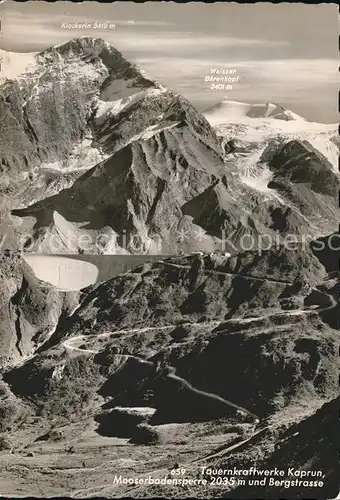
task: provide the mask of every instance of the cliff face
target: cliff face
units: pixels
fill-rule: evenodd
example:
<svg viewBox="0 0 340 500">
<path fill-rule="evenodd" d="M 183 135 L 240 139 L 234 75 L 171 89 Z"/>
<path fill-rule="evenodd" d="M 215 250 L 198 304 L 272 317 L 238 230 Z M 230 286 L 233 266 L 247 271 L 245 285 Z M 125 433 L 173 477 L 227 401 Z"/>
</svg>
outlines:
<svg viewBox="0 0 340 500">
<path fill-rule="evenodd" d="M 3 188 L 7 203 L 2 206 L 5 213 L 15 206 L 32 205 L 27 209 L 11 212 L 18 216 L 31 215 L 38 218 L 31 235 L 39 243 L 32 249 L 41 248 L 45 235 L 53 234 L 53 227 L 38 232 L 34 230 L 51 225 L 54 210 L 69 222 L 83 223 L 89 221 L 88 228 L 95 228 L 106 234 L 106 225 L 115 232 L 128 231 L 145 245 L 146 234 L 158 232 L 158 238 L 165 238 L 164 247 L 175 246 L 174 227 L 186 222 L 181 211 L 182 204 L 211 184 L 213 178 L 223 175 L 223 163 L 220 143 L 207 121 L 183 98 L 165 89 L 123 58 L 119 52 L 102 40 L 81 38 L 37 54 L 36 66 L 24 82 L 8 81 L 2 87 L 2 112 L 6 119 L 2 123 L 2 171 L 6 182 Z M 69 242 L 62 246 L 62 251 L 79 251 Z M 11 220 L 9 216 L 1 231 L 10 233 Z M 114 234 L 110 234 L 110 246 L 115 247 Z M 90 249 L 88 253 L 102 253 L 101 249 Z M 15 247 L 15 241 L 6 242 Z M 31 203 L 41 199 L 37 204 Z"/>
<path fill-rule="evenodd" d="M 1 281 L 0 336 L 1 367 L 21 362 L 34 353 L 39 346 L 48 339 L 58 324 L 59 317 L 74 308 L 77 303 L 77 293 L 65 293 L 59 292 L 52 286 L 37 279 L 31 269 L 19 255 L 3 255 L 0 264 Z"/>
</svg>

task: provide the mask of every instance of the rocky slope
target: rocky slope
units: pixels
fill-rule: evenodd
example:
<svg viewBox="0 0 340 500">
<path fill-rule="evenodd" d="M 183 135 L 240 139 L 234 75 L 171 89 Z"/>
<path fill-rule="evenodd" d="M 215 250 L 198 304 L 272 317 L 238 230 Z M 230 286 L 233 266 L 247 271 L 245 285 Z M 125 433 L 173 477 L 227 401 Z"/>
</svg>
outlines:
<svg viewBox="0 0 340 500">
<path fill-rule="evenodd" d="M 72 230 L 67 221 L 75 224 L 86 221 L 86 226 L 80 230 L 91 236 L 90 230 L 98 231 L 92 236 L 98 235 L 97 241 L 105 241 L 105 234 L 109 236 L 106 240 L 113 250 L 116 246 L 133 253 L 133 246 L 149 253 L 161 253 L 153 250 L 161 242 L 162 253 L 171 253 L 177 249 L 176 233 L 182 228 L 194 231 L 194 227 L 181 212 L 181 205 L 204 190 L 205 186 L 211 184 L 222 169 L 222 163 L 218 155 L 213 149 L 207 150 L 207 146 L 201 143 L 184 123 L 178 130 L 164 131 L 145 141 L 135 141 L 83 175 L 69 188 L 26 209 L 13 211 L 15 215 L 36 217 L 35 227 L 38 238 L 31 251 L 42 250 L 46 244 L 46 227 L 48 235 L 56 233 L 61 239 L 64 232 L 64 248 L 70 246 L 69 241 L 76 231 L 76 227 Z M 184 154 L 177 150 L 180 143 L 186 144 Z M 128 238 L 126 246 L 121 240 L 126 232 Z M 186 159 L 186 151 L 190 149 L 190 164 Z M 61 213 L 65 221 L 57 215 Z"/>
<path fill-rule="evenodd" d="M 321 494 L 323 498 L 337 498 L 339 490 L 339 484 L 336 478 L 339 473 L 339 463 L 338 458 L 339 440 L 337 431 L 338 419 L 339 397 L 325 404 L 312 415 L 303 419 L 298 423 L 287 422 L 283 425 L 274 425 L 271 433 L 267 432 L 257 443 L 244 448 L 241 453 L 245 465 L 248 456 L 248 460 L 261 449 L 271 450 L 270 455 L 257 462 L 257 468 L 272 469 L 276 467 L 287 472 L 282 478 L 281 483 L 274 486 L 267 485 L 260 487 L 240 487 L 228 494 L 232 498 L 244 498 L 249 495 L 267 498 L 283 497 L 288 498 L 311 498 Z M 323 471 L 322 481 L 324 485 L 321 489 L 312 487 L 287 485 L 297 478 L 286 474 L 290 467 L 296 470 L 296 464 L 300 464 L 298 470 L 305 471 Z M 230 458 L 221 458 L 214 466 L 228 468 Z"/>
<path fill-rule="evenodd" d="M 182 203 L 184 189 L 192 186 L 193 193 L 187 193 L 187 198 L 199 192 L 200 186 L 196 185 L 197 177 L 203 172 L 201 184 L 210 185 L 212 176 L 221 174 L 223 165 L 220 144 L 208 123 L 185 99 L 165 89 L 123 58 L 119 52 L 102 40 L 83 38 L 44 51 L 36 56 L 36 66 L 25 81 L 8 80 L 1 87 L 3 120 L 1 129 L 3 188 L 9 206 L 3 203 L 4 213 L 14 206 L 8 197 L 14 195 L 18 207 L 42 198 L 65 218 L 70 217 L 71 223 L 76 218 L 64 210 L 71 200 L 77 214 L 76 221 L 85 224 L 87 215 L 83 209 L 95 211 L 100 220 L 93 224 L 103 229 L 107 223 L 112 230 L 112 219 L 117 210 L 122 210 L 121 219 L 126 231 L 130 230 L 129 220 L 139 208 L 136 203 L 145 204 L 145 216 L 135 225 L 147 226 L 147 230 L 137 228 L 137 236 L 143 239 L 143 234 L 149 230 L 158 199 L 165 205 L 173 190 L 180 190 L 179 199 L 172 208 L 171 218 L 180 223 L 178 211 Z M 81 177 L 80 184 L 75 184 L 75 178 L 105 157 L 110 159 Z M 47 197 L 71 185 L 71 192 L 63 192 L 59 201 Z M 91 197 L 97 191 L 92 205 L 88 207 L 86 191 L 91 183 Z M 123 199 L 118 201 L 118 206 L 108 204 L 107 197 L 115 198 L 118 191 Z M 51 221 L 51 211 L 46 220 L 38 219 L 34 229 Z M 118 163 L 120 174 L 113 179 L 115 186 L 111 186 L 110 181 Z M 143 201 L 145 182 L 150 177 L 150 186 Z M 72 193 L 76 189 L 80 199 L 72 199 Z M 113 212 L 111 218 L 107 220 L 107 212 Z M 111 246 L 114 246 L 114 237 L 111 233 Z M 94 189 L 94 176 L 98 183 Z M 131 198 L 133 190 L 137 200 Z M 185 184 L 179 189 L 175 184 Z M 19 215 L 28 215 L 25 210 Z M 66 245 L 66 251 L 73 250 Z"/>
<path fill-rule="evenodd" d="M 78 292 L 63 293 L 59 291 L 49 284 L 38 279 L 22 257 L 18 254 L 11 255 L 7 252 L 1 256 L 0 269 L 1 277 L 0 306 L 0 339 L 1 369 L 3 370 L 6 365 L 22 361 L 34 353 L 38 347 L 48 339 L 57 325 L 60 317 L 73 309 L 77 305 Z"/>
<path fill-rule="evenodd" d="M 99 107 L 101 102 L 114 101 L 136 94 L 142 90 L 159 89 L 159 85 L 143 76 L 141 72 L 125 60 L 119 52 L 102 40 L 89 38 L 79 38 L 62 45 L 50 48 L 36 55 L 36 64 L 24 79 L 14 80 L 7 80 L 1 89 L 2 119 L 1 149 L 2 155 L 1 162 L 3 172 L 15 172 L 30 171 L 42 164 L 55 162 L 63 168 L 74 146 L 91 133 L 90 117 Z"/>
<path fill-rule="evenodd" d="M 196 457 L 202 464 L 229 464 L 227 448 L 237 446 L 232 455 L 233 465 L 241 466 L 255 456 L 263 466 L 290 455 L 296 467 L 304 467 L 308 456 L 316 456 L 314 443 L 310 442 L 309 452 L 299 454 L 295 437 L 300 421 L 314 413 L 322 404 L 336 397 L 338 391 L 339 349 L 338 331 L 325 315 L 336 307 L 337 292 L 332 278 L 313 250 L 293 250 L 271 248 L 260 255 L 256 251 L 240 253 L 231 257 L 212 255 L 183 256 L 142 263 L 128 272 L 84 289 L 79 293 L 61 293 L 34 279 L 21 259 L 8 257 L 3 266 L 9 287 L 3 292 L 10 301 L 9 319 L 2 329 L 3 350 L 13 361 L 3 369 L 4 388 L 10 390 L 15 422 L 19 421 L 20 405 L 38 420 L 23 424 L 22 437 L 13 423 L 5 434 L 16 450 L 6 476 L 13 482 L 17 470 L 15 454 L 22 460 L 25 446 L 39 454 L 48 452 L 46 447 L 58 441 L 56 453 L 64 454 L 72 446 L 85 450 L 87 439 L 119 439 L 121 453 L 139 453 L 138 470 L 163 476 L 172 465 L 163 453 L 176 444 L 175 455 L 195 477 L 198 468 L 192 460 Z M 16 339 L 20 331 L 20 348 L 30 359 L 18 355 L 18 347 L 8 345 L 8 338 Z M 66 486 L 55 469 L 59 482 L 54 494 L 65 494 Z M 153 465 L 147 464 L 150 446 L 156 446 Z M 165 487 L 157 495 L 168 497 L 172 490 Z M 42 479 L 43 488 L 52 486 L 47 476 Z M 134 492 L 136 497 L 144 495 L 142 486 Z M 185 436 L 189 434 L 192 447 L 190 452 Z M 94 450 L 89 457 L 99 466 Z M 104 469 L 112 463 L 112 456 L 104 464 Z M 222 493 L 211 489 L 212 498 Z M 20 318 L 16 331 L 12 325 Z M 317 431 L 324 436 L 321 423 Z M 95 491 L 99 496 L 102 492 L 99 486 Z M 81 455 L 72 458 L 74 465 Z M 116 464 L 116 471 L 125 466 Z M 112 485 L 112 495 L 118 494 Z"/>
<path fill-rule="evenodd" d="M 332 126 L 311 124 L 278 105 L 250 105 L 228 102 L 201 115 L 186 99 L 167 89 L 130 63 L 114 48 L 101 39 L 81 38 L 46 50 L 34 56 L 36 61 L 24 75 L 3 83 L 0 90 L 2 122 L 0 134 L 3 201 L 0 231 L 4 238 L 5 248 L 24 248 L 26 252 L 42 253 L 135 254 L 163 254 L 215 250 L 228 251 L 247 248 L 247 237 L 258 246 L 262 234 L 281 240 L 288 234 L 313 238 L 324 233 L 320 215 L 325 219 L 328 233 L 332 232 L 338 216 L 336 193 L 340 183 L 334 162 L 338 145 Z M 231 140 L 235 143 L 231 150 L 223 146 Z"/>
<path fill-rule="evenodd" d="M 267 227 L 266 235 L 272 230 L 281 234 L 294 234 L 309 238 L 320 236 L 335 230 L 339 213 L 337 194 L 339 187 L 338 159 L 340 144 L 336 124 L 327 125 L 309 122 L 281 106 L 281 114 L 276 113 L 278 106 L 271 104 L 259 104 L 253 105 L 228 101 L 224 101 L 203 113 L 221 138 L 227 153 L 226 162 L 234 178 L 234 196 L 236 200 L 242 200 L 242 204 L 249 207 L 252 218 L 257 224 L 262 223 Z"/>
<path fill-rule="evenodd" d="M 315 391 L 334 391 L 336 387 L 336 372 L 332 382 L 327 366 L 335 361 L 334 331 L 320 321 L 315 307 L 326 309 L 332 307 L 332 300 L 318 287 L 326 273 L 312 253 L 281 251 L 268 250 L 262 257 L 252 251 L 230 259 L 211 256 L 174 259 L 143 264 L 129 272 L 84 290 L 80 304 L 71 315 L 60 320 L 55 331 L 39 350 L 40 354 L 23 365 L 19 370 L 41 378 L 44 371 L 36 366 L 51 365 L 50 353 L 54 352 L 52 359 L 65 361 L 64 349 L 68 344 L 81 354 L 83 343 L 88 354 L 100 352 L 93 362 L 106 365 L 107 356 L 114 362 L 115 352 L 144 358 L 174 366 L 182 376 L 188 377 L 206 391 L 219 390 L 221 396 L 252 408 L 255 413 L 266 412 L 279 401 L 292 397 L 299 385 L 310 379 Z M 282 362 L 286 367 L 266 396 L 267 409 L 257 407 L 257 391 L 272 370 L 276 371 Z M 139 374 L 139 367 L 131 361 L 126 365 L 126 382 L 133 385 L 134 371 Z M 242 350 L 245 362 L 248 367 L 245 373 L 243 365 L 234 366 L 232 361 L 238 349 Z M 224 382 L 239 370 L 238 394 Z M 20 383 L 15 390 L 34 393 L 39 384 L 31 381 L 27 384 Z M 295 378 L 294 393 L 282 391 L 286 385 L 284 372 L 289 379 Z M 15 387 L 18 380 L 31 380 L 26 375 L 18 377 L 16 368 L 11 376 Z M 299 289 L 308 283 L 311 291 L 307 301 Z M 267 360 L 267 369 L 263 364 L 267 353 L 275 353 L 276 361 Z M 284 306 L 289 299 L 293 304 L 289 312 Z M 299 312 L 305 301 L 308 306 L 305 313 Z M 251 327 L 256 325 L 257 332 L 253 335 Z M 60 301 L 57 316 L 62 314 Z M 213 368 L 206 369 L 214 358 Z M 249 350 L 254 366 L 246 354 Z M 226 364 L 229 352 L 232 358 Z M 203 372 L 206 379 L 199 380 Z M 24 303 L 21 308 L 27 313 Z M 305 273 L 301 279 L 301 268 Z M 220 364 L 218 354 L 222 354 Z M 291 370 L 297 371 L 293 377 Z M 100 338 L 102 343 L 98 352 Z M 143 399 L 143 393 L 137 397 Z M 299 293 L 302 301 L 298 301 Z"/>
</svg>

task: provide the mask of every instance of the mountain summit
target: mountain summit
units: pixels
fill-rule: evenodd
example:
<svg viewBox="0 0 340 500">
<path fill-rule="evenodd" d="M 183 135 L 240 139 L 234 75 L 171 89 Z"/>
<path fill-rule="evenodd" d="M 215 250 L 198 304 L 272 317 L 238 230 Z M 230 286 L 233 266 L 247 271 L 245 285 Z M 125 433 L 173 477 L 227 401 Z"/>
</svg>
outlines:
<svg viewBox="0 0 340 500">
<path fill-rule="evenodd" d="M 267 118 L 287 121 L 296 120 L 301 120 L 305 121 L 304 118 L 279 104 L 273 103 L 264 103 L 252 104 L 226 99 L 207 109 L 204 113 L 210 123 L 214 125 L 225 123 L 232 120 L 242 120 L 245 118 Z"/>
</svg>

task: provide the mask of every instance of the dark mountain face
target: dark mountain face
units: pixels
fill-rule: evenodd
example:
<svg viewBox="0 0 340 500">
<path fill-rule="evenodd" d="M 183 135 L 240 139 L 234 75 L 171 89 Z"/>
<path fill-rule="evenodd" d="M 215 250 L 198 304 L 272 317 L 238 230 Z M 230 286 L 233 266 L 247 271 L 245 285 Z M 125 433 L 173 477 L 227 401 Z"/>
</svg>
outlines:
<svg viewBox="0 0 340 500">
<path fill-rule="evenodd" d="M 309 144 L 308 141 L 302 141 L 294 140 L 283 145 L 274 155 L 269 163 L 269 167 L 274 174 L 269 186 L 275 189 L 297 207 L 298 207 L 302 214 L 309 219 L 312 224 L 319 225 L 320 218 L 325 219 L 325 225 L 323 231 L 333 227 L 338 213 L 338 206 L 339 178 L 327 158 Z"/>
<path fill-rule="evenodd" d="M 155 81 L 145 76 L 143 72 L 123 58 L 121 53 L 100 39 L 83 38 L 73 40 L 61 46 L 53 47 L 42 52 L 37 57 L 37 64 L 33 72 L 28 74 L 24 83 L 19 86 L 16 81 L 8 81 L 1 88 L 2 115 L 6 118 L 2 121 L 2 163 L 3 171 L 18 170 L 40 166 L 42 162 L 50 162 L 59 161 L 62 165 L 76 143 L 92 132 L 95 142 L 110 144 L 110 152 L 120 149 L 123 141 L 127 144 L 134 135 L 143 132 L 149 125 L 157 125 L 157 118 L 165 112 L 164 122 L 187 121 L 200 136 L 211 142 L 210 146 L 218 149 L 219 145 L 215 135 L 203 117 L 196 112 L 186 100 L 164 89 Z M 116 102 L 122 100 L 122 111 L 113 116 L 95 116 L 99 104 Z M 108 129 L 112 138 L 107 137 L 102 141 Z"/>
<path fill-rule="evenodd" d="M 124 231 L 139 238 L 147 245 L 148 238 L 162 237 L 162 251 L 169 254 L 171 247 L 176 248 L 176 232 L 185 220 L 181 208 L 186 201 L 203 191 L 205 186 L 213 183 L 222 167 L 221 159 L 215 151 L 200 143 L 186 126 L 175 130 L 166 130 L 146 141 L 133 142 L 99 165 L 90 170 L 73 183 L 73 187 L 23 210 L 14 210 L 13 214 L 21 216 L 29 215 L 37 219 L 35 229 L 46 228 L 47 236 L 54 221 L 53 216 L 55 210 L 71 222 L 87 222 L 85 230 L 100 230 L 107 225 L 122 237 Z M 180 152 L 176 146 L 183 141 L 191 150 L 190 158 L 184 151 Z M 201 169 L 206 161 L 209 168 Z M 41 238 L 41 231 L 36 233 Z"/>
<path fill-rule="evenodd" d="M 50 195 L 73 182 L 81 170 L 94 165 L 108 155 L 105 151 L 105 139 L 101 142 L 101 130 L 97 131 L 95 116 L 100 103 L 138 96 L 137 100 L 142 103 L 146 93 L 152 89 L 160 93 L 160 85 L 145 77 L 116 50 L 101 39 L 84 38 L 74 40 L 64 45 L 49 49 L 39 54 L 35 68 L 27 74 L 24 82 L 8 81 L 1 87 L 1 113 L 2 117 L 0 138 L 1 144 L 0 162 L 3 182 L 7 181 L 4 188 L 10 184 L 10 194 L 16 194 L 15 204 L 19 206 Z M 125 144 L 129 142 L 134 133 L 141 133 L 153 118 L 146 116 L 143 123 L 134 119 L 135 127 L 123 127 Z M 116 139 L 111 138 L 110 145 L 111 152 L 122 146 L 118 130 L 115 131 Z M 71 171 L 74 177 L 69 178 Z"/>
<path fill-rule="evenodd" d="M 340 236 L 338 232 L 335 232 L 327 236 L 323 236 L 311 242 L 310 247 L 314 254 L 322 264 L 325 268 L 327 272 L 333 274 L 338 272 L 339 268 L 340 249 L 339 245 L 340 241 Z"/>
<path fill-rule="evenodd" d="M 282 146 L 272 159 L 270 163 L 270 167 L 276 176 L 280 176 L 285 178 L 293 184 L 305 184 L 316 193 L 335 197 L 339 188 L 339 178 L 335 175 L 331 163 L 319 152 L 306 141 L 303 142 L 295 140 L 289 142 Z"/>
</svg>

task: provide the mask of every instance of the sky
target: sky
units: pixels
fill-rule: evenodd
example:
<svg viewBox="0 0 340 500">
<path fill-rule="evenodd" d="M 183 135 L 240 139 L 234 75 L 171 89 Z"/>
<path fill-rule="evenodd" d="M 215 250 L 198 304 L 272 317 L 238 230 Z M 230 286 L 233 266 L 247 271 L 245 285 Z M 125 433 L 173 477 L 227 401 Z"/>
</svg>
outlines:
<svg viewBox="0 0 340 500">
<path fill-rule="evenodd" d="M 183 94 L 200 110 L 226 99 L 250 102 L 274 102 L 282 104 L 312 121 L 331 123 L 338 122 L 337 103 L 338 73 L 338 8 L 336 3 L 311 5 L 294 3 L 271 4 L 266 2 L 253 4 L 241 4 L 221 2 L 207 4 L 195 2 L 184 4 L 157 2 L 138 4 L 127 1 L 105 4 L 90 2 L 76 4 L 62 1 L 53 3 L 31 1 L 20 3 L 6 0 L 0 4 L 0 16 L 2 23 L 0 39 L 0 49 L 18 52 L 38 51 L 80 36 L 91 36 L 103 38 L 120 50 L 126 58 L 140 66 L 164 85 Z M 213 68 L 228 70 L 233 69 L 238 79 L 231 89 L 211 89 L 211 83 L 204 81 Z M 63 23 L 89 23 L 89 28 L 62 28 Z M 107 22 L 107 26 L 100 28 L 98 24 Z"/>
</svg>

